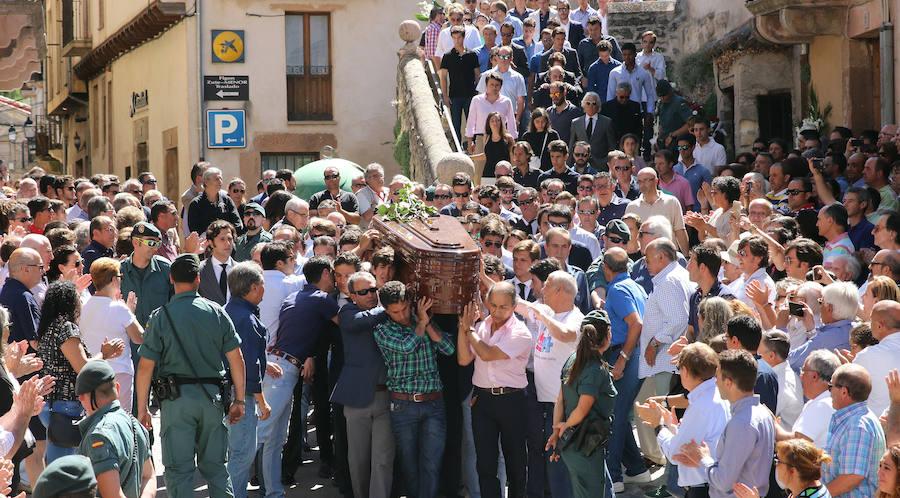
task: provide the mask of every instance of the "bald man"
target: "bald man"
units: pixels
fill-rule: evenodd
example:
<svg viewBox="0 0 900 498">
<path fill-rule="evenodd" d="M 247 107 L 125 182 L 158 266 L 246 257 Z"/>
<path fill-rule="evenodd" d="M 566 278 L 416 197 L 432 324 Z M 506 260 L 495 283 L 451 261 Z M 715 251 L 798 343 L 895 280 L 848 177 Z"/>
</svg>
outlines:
<svg viewBox="0 0 900 498">
<path fill-rule="evenodd" d="M 865 368 L 856 364 L 846 364 L 838 368 L 832 376 L 831 383 L 832 404 L 836 411 L 832 416 L 825 450 L 832 458 L 832 463 L 822 465 L 822 479 L 832 496 L 844 496 L 850 498 L 866 498 L 875 496 L 878 485 L 877 471 L 879 462 L 885 450 L 885 439 L 882 427 L 877 417 L 869 408 L 866 401 L 870 394 L 872 386 L 872 380 Z"/>
<path fill-rule="evenodd" d="M 44 265 L 43 270 L 45 273 L 49 269 L 53 256 L 52 251 L 52 247 L 47 237 L 39 234 L 29 234 L 23 238 L 20 244 L 20 248 L 28 248 L 33 249 L 38 252 Z M 47 289 L 49 284 L 45 276 L 42 276 L 38 284 L 30 289 L 34 296 L 38 306 L 42 306 Z"/>
<path fill-rule="evenodd" d="M 40 309 L 30 289 L 38 285 L 43 275 L 44 264 L 39 253 L 33 249 L 20 247 L 13 252 L 8 263 L 10 274 L 0 293 L 0 305 L 6 307 L 10 314 L 10 330 L 9 341 L 15 341 L 28 340 L 32 354 L 36 352 L 38 344 L 36 331 L 40 317 Z"/>
<path fill-rule="evenodd" d="M 637 173 L 638 188 L 641 193 L 638 198 L 631 201 L 626 208 L 626 213 L 637 213 L 641 219 L 645 220 L 654 215 L 661 215 L 667 218 L 672 225 L 675 239 L 682 253 L 687 254 L 689 247 L 681 205 L 677 198 L 658 189 L 658 176 L 654 168 L 644 167 Z"/>
<path fill-rule="evenodd" d="M 879 344 L 869 347 L 858 353 L 853 363 L 864 367 L 872 377 L 872 391 L 868 399 L 868 404 L 873 413 L 879 416 L 890 406 L 890 399 L 887 385 L 885 379 L 890 371 L 898 367 L 897 360 L 900 355 L 900 314 L 900 303 L 892 300 L 882 300 L 874 305 L 871 317 L 872 335 L 879 340 Z"/>
</svg>

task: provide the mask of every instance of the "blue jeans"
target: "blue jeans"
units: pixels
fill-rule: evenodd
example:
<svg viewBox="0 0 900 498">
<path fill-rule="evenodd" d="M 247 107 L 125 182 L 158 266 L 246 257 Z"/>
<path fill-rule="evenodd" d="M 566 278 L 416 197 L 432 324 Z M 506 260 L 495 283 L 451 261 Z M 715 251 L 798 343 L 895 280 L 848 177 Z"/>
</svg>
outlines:
<svg viewBox="0 0 900 498">
<path fill-rule="evenodd" d="M 446 429 L 446 413 L 443 397 L 433 401 L 417 402 L 400 400 L 391 398 L 390 403 L 390 422 L 395 441 L 400 467 L 400 476 L 405 488 L 406 494 L 411 497 L 428 498 L 436 495 L 440 468 L 445 445 Z"/>
<path fill-rule="evenodd" d="M 269 355 L 267 361 L 276 363 L 283 369 L 283 375 L 278 379 L 268 376 L 263 380 L 263 393 L 271 409 L 269 418 L 259 423 L 257 429 L 258 441 L 257 445 L 260 449 L 261 484 L 265 486 L 267 498 L 284 497 L 284 489 L 281 483 L 282 455 L 282 449 L 286 441 L 288 427 L 291 415 L 293 390 L 298 381 L 300 372 L 298 368 L 283 358 Z"/>
<path fill-rule="evenodd" d="M 232 481 L 235 498 L 247 498 L 247 486 L 249 478 L 249 470 L 253 462 L 257 445 L 257 430 L 258 417 L 256 409 L 256 400 L 254 396 L 248 394 L 245 399 L 245 415 L 235 424 L 229 425 L 228 436 L 229 440 L 227 469 Z"/>
<path fill-rule="evenodd" d="M 462 115 L 464 112 L 468 120 L 469 109 L 473 97 L 450 97 L 450 103 L 451 123 L 456 131 L 461 145 L 466 134 L 461 131 Z"/>
<path fill-rule="evenodd" d="M 56 459 L 64 456 L 77 454 L 78 448 L 69 448 L 57 446 L 51 443 L 49 437 L 47 438 L 45 459 L 47 466 Z M 79 401 L 67 401 L 60 400 L 52 402 L 53 410 L 74 417 L 80 417 L 83 413 L 83 407 Z M 46 403 L 38 417 L 45 427 L 49 428 L 50 418 L 50 403 Z"/>
<path fill-rule="evenodd" d="M 552 453 L 546 452 L 545 461 L 547 478 L 552 496 L 557 497 L 568 497 L 573 496 L 573 489 L 568 469 L 562 457 L 555 461 L 548 460 Z M 544 441 L 548 440 L 553 429 L 553 414 L 555 403 L 550 403 L 542 402 L 540 404 L 544 413 L 544 419 L 545 423 L 544 432 Z"/>
<path fill-rule="evenodd" d="M 647 470 L 641 453 L 635 441 L 631 425 L 631 418 L 630 414 L 642 382 L 638 377 L 638 359 L 639 349 L 635 348 L 625 366 L 622 377 L 614 382 L 618 394 L 615 399 L 613 424 L 610 438 L 607 444 L 606 462 L 613 482 L 622 482 L 622 464 L 628 475 L 637 475 Z M 604 354 L 604 360 L 614 365 L 621 351 L 621 347 L 614 347 L 607 350 Z"/>
</svg>

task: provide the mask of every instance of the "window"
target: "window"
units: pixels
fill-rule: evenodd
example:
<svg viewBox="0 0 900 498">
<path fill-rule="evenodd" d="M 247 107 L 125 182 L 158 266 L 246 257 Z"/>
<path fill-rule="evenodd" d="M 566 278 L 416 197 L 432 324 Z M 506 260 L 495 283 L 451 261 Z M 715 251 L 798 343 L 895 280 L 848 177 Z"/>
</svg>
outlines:
<svg viewBox="0 0 900 498">
<path fill-rule="evenodd" d="M 788 137 L 792 136 L 793 132 L 791 121 L 792 110 L 790 93 L 774 93 L 776 94 L 761 95 L 757 96 L 757 107 L 760 136 L 767 139 L 774 137 Z"/>
<path fill-rule="evenodd" d="M 261 153 L 261 167 L 260 176 L 262 171 L 269 170 L 289 169 L 293 171 L 311 162 L 318 160 L 318 153 L 287 153 L 283 154 L 277 153 Z"/>
<path fill-rule="evenodd" d="M 333 120 L 332 107 L 332 74 L 330 62 L 330 14 L 286 14 L 285 20 L 286 65 L 287 89 L 287 112 L 289 121 L 308 120 Z"/>
</svg>

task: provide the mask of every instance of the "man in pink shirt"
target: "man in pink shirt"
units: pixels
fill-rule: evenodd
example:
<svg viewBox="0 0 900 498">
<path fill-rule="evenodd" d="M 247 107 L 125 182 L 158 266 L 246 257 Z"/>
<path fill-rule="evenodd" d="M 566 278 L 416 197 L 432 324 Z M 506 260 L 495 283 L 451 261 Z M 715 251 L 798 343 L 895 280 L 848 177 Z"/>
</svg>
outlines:
<svg viewBox="0 0 900 498">
<path fill-rule="evenodd" d="M 458 335 L 458 363 L 464 366 L 474 362 L 472 405 L 472 426 L 475 444 L 476 464 L 481 495 L 487 497 L 501 497 L 501 484 L 497 477 L 498 439 L 501 443 L 506 464 L 510 496 L 524 496 L 526 480 L 526 417 L 517 415 L 526 414 L 526 401 L 524 389 L 527 385 L 526 368 L 532 343 L 532 336 L 524 323 L 514 316 L 516 301 L 516 289 L 510 282 L 497 282 L 488 291 L 486 302 L 490 316 L 476 326 L 477 305 L 471 302 L 460 317 Z"/>
<path fill-rule="evenodd" d="M 675 157 L 671 150 L 667 149 L 662 149 L 654 154 L 654 166 L 657 171 L 659 180 L 659 188 L 669 193 L 677 198 L 681 204 L 683 213 L 694 209 L 694 199 L 691 189 L 690 183 L 685 178 L 674 171 Z"/>
<path fill-rule="evenodd" d="M 472 99 L 467 117 L 467 124 L 465 134 L 469 143 L 468 148 L 469 154 L 473 154 L 477 151 L 480 152 L 483 147 L 483 133 L 488 114 L 494 111 L 499 112 L 504 121 L 507 130 L 514 138 L 518 137 L 514 107 L 510 99 L 500 94 L 503 83 L 501 75 L 494 73 L 488 73 L 485 77 L 485 93 L 477 95 Z M 481 139 L 476 149 L 475 137 Z"/>
</svg>

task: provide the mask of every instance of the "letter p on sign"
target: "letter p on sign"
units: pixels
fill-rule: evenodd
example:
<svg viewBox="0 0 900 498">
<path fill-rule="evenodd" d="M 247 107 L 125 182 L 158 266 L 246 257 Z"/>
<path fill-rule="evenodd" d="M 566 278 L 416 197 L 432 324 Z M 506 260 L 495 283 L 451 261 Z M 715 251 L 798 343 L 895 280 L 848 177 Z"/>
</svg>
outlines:
<svg viewBox="0 0 900 498">
<path fill-rule="evenodd" d="M 215 132 L 215 140 L 217 143 L 221 143 L 225 142 L 225 136 L 232 133 L 238 129 L 238 123 L 237 118 L 231 115 L 219 114 L 213 116 L 215 126 L 214 128 Z"/>
<path fill-rule="evenodd" d="M 208 137 L 208 146 L 211 148 L 241 148 L 245 147 L 245 116 L 243 110 L 208 110 L 207 115 Z"/>
</svg>

